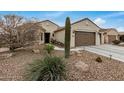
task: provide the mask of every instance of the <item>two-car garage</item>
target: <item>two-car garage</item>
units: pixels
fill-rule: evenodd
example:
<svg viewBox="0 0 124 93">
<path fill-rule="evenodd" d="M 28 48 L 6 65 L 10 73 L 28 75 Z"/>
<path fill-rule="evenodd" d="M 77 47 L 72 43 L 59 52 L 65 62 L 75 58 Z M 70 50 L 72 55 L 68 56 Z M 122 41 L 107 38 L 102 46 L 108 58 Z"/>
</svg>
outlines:
<svg viewBox="0 0 124 93">
<path fill-rule="evenodd" d="M 85 32 L 79 31 L 75 31 L 75 46 L 82 46 L 95 45 L 95 32 Z"/>
<path fill-rule="evenodd" d="M 98 27 L 94 22 L 93 23 L 90 19 L 86 18 L 75 22 L 71 24 L 71 34 L 70 47 L 74 48 L 72 47 L 84 46 L 99 45 L 100 43 L 100 35 L 99 30 L 102 28 Z M 62 29 L 59 29 L 53 32 L 56 34 L 54 34 L 55 40 L 60 42 L 64 44 L 64 42 L 65 38 L 64 40 L 65 34 L 65 28 L 60 28 Z"/>
</svg>

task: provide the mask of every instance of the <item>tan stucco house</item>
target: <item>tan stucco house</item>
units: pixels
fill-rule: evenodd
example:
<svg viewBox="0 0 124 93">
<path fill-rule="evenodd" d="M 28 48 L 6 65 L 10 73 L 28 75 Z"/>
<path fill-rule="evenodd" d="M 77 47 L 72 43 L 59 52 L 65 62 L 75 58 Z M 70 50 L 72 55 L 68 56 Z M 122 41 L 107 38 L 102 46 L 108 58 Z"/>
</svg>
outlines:
<svg viewBox="0 0 124 93">
<path fill-rule="evenodd" d="M 100 32 L 99 34 L 99 30 L 102 29 L 89 19 L 87 18 L 84 19 L 80 20 L 71 24 L 71 47 L 83 46 L 94 45 L 100 45 L 102 40 L 101 39 L 100 37 L 102 36 Z M 64 27 L 59 29 L 58 28 L 55 32 L 54 30 L 54 38 L 58 41 L 64 43 L 65 32 L 65 28 Z"/>
<path fill-rule="evenodd" d="M 108 28 L 110 29 L 100 29 L 100 32 L 103 33 L 104 37 L 103 45 L 104 44 L 110 44 L 115 40 L 119 40 L 119 34 L 117 30 L 113 28 Z"/>
<path fill-rule="evenodd" d="M 71 48 L 81 46 L 97 45 L 109 43 L 110 44 L 113 42 L 111 41 L 117 40 L 119 39 L 119 35 L 117 30 L 113 28 L 105 29 L 103 29 L 96 25 L 94 22 L 87 18 L 83 18 L 85 19 L 82 19 L 71 24 Z M 39 30 L 36 36 L 37 36 L 37 41 L 41 44 L 46 43 L 50 43 L 51 41 L 51 39 L 53 39 L 64 44 L 65 34 L 65 27 L 61 27 L 49 20 L 46 20 L 36 23 L 43 28 Z"/>
</svg>

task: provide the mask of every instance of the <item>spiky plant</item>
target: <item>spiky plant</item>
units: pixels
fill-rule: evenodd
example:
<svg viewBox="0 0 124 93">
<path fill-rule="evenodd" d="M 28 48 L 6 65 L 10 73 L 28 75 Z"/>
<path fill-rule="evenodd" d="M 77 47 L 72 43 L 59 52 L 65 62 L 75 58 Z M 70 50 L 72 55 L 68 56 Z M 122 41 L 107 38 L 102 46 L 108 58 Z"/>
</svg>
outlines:
<svg viewBox="0 0 124 93">
<path fill-rule="evenodd" d="M 71 31 L 71 27 L 70 18 L 68 17 L 66 18 L 65 29 L 65 58 L 69 58 L 70 52 L 70 45 Z"/>
<path fill-rule="evenodd" d="M 57 81 L 64 80 L 65 74 L 65 65 L 62 59 L 63 58 L 57 57 L 48 56 L 46 57 L 42 60 L 37 60 L 32 64 L 30 64 L 29 68 L 30 66 L 29 73 L 26 75 L 28 75 L 28 79 L 30 80 L 37 81 Z"/>
</svg>

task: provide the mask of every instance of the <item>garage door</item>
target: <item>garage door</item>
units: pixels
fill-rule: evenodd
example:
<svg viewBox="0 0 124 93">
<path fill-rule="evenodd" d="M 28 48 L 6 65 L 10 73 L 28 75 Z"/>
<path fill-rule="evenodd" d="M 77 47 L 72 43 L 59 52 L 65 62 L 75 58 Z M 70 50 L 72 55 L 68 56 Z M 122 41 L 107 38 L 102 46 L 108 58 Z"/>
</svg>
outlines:
<svg viewBox="0 0 124 93">
<path fill-rule="evenodd" d="M 108 42 L 111 43 L 112 43 L 112 41 L 116 40 L 116 36 L 114 35 L 108 35 Z"/>
<path fill-rule="evenodd" d="M 79 31 L 75 32 L 75 46 L 82 46 L 95 45 L 95 33 L 93 32 L 84 32 Z"/>
</svg>

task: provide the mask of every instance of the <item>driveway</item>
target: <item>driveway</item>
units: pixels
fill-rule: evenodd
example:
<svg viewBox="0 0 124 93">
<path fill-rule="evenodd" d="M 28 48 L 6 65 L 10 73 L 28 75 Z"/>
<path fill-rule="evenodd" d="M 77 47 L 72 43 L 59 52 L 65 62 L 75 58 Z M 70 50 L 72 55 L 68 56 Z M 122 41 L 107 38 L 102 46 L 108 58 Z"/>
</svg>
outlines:
<svg viewBox="0 0 124 93">
<path fill-rule="evenodd" d="M 124 63 L 124 47 L 113 45 L 101 45 L 97 46 L 93 46 L 85 47 L 85 51 L 86 49 L 87 51 L 95 53 L 103 56 L 110 57 L 110 56 L 114 59 L 121 61 L 123 61 Z M 80 48 L 81 48 L 81 47 L 80 46 Z M 82 46 L 82 48 L 83 48 L 83 47 Z"/>
<path fill-rule="evenodd" d="M 94 46 L 90 46 L 82 47 L 84 46 L 80 47 L 77 47 L 73 49 L 70 50 L 72 51 L 85 50 L 91 52 L 104 56 L 109 57 L 109 59 L 111 55 L 111 58 L 121 61 L 123 61 L 124 63 L 124 47 L 113 45 L 109 45 L 105 44 L 105 45 Z M 60 48 L 55 48 L 55 49 L 60 50 L 65 50 L 61 48 L 59 49 Z"/>
</svg>

